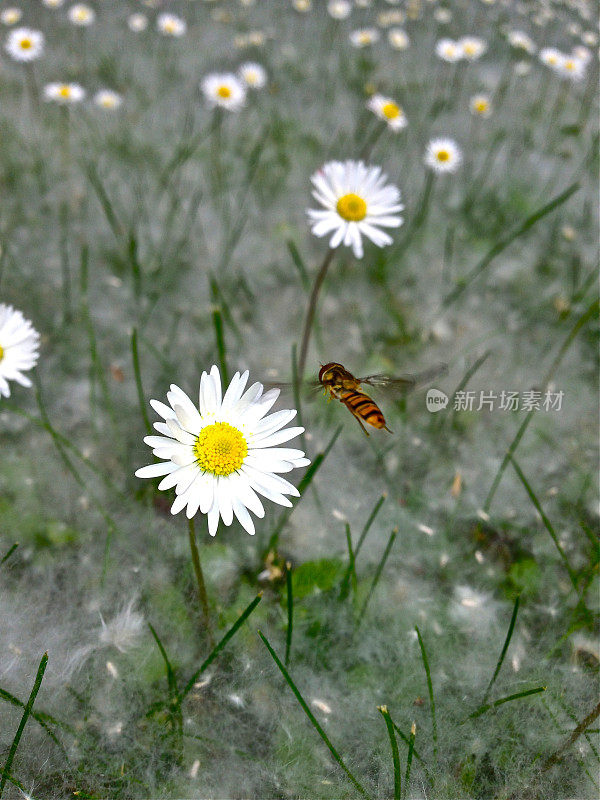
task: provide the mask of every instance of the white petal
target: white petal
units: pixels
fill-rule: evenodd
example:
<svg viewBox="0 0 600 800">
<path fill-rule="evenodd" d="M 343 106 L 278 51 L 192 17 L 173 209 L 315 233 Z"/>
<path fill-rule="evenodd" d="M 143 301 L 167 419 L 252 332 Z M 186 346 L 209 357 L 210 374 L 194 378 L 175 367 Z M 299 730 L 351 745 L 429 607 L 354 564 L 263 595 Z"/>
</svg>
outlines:
<svg viewBox="0 0 600 800">
<path fill-rule="evenodd" d="M 239 499 L 234 497 L 233 500 L 233 510 L 238 520 L 244 529 L 251 535 L 255 535 L 255 527 L 251 517 L 246 508 Z"/>
<path fill-rule="evenodd" d="M 139 478 L 152 478 L 166 475 L 177 469 L 176 465 L 170 462 L 159 463 L 153 464 L 140 468 L 135 472 L 135 476 Z"/>
<path fill-rule="evenodd" d="M 230 494 L 231 486 L 230 488 L 228 478 L 218 477 L 216 484 L 216 494 L 218 498 L 218 503 L 221 517 L 226 526 L 230 526 L 233 519 L 233 513 L 232 502 Z"/>
</svg>

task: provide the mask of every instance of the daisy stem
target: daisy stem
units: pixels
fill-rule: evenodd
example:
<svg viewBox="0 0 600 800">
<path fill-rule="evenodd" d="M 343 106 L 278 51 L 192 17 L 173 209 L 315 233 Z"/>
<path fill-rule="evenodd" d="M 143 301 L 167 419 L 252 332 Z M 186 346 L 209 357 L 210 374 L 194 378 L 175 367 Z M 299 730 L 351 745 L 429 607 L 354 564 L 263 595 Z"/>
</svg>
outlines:
<svg viewBox="0 0 600 800">
<path fill-rule="evenodd" d="M 64 311 L 63 311 L 65 323 L 70 322 L 71 318 L 71 274 L 69 260 L 69 204 L 71 195 L 70 144 L 70 130 L 69 109 L 65 107 L 61 109 L 62 128 L 61 133 L 61 148 L 63 187 L 64 192 L 59 212 L 60 232 L 60 246 Z"/>
<path fill-rule="evenodd" d="M 323 262 L 318 272 L 313 285 L 309 301 L 305 318 L 299 358 L 297 375 L 300 382 L 303 380 L 308 349 L 319 293 L 326 276 L 329 267 L 335 252 L 335 248 L 329 248 L 326 254 Z"/>
<path fill-rule="evenodd" d="M 25 68 L 26 80 L 28 92 L 30 96 L 30 100 L 32 111 L 38 123 L 40 119 L 40 108 L 39 91 L 35 75 L 34 66 L 32 63 L 26 63 Z"/>
<path fill-rule="evenodd" d="M 188 520 L 189 539 L 193 565 L 197 583 L 198 593 L 203 612 L 204 622 L 209 640 L 210 646 L 214 648 L 214 641 L 210 619 L 208 601 L 203 574 L 200 562 L 199 554 L 196 542 L 195 527 L 193 518 Z"/>
</svg>

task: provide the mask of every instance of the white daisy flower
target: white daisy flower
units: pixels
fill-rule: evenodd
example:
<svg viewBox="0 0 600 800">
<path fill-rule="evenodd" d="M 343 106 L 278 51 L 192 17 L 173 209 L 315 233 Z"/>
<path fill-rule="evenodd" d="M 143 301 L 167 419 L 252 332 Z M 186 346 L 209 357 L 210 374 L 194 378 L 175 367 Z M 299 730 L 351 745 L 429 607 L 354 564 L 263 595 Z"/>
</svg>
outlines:
<svg viewBox="0 0 600 800">
<path fill-rule="evenodd" d="M 21 373 L 31 369 L 36 365 L 39 355 L 38 351 L 40 336 L 29 321 L 25 318 L 21 312 L 6 304 L 0 304 L 0 397 L 10 397 L 10 390 L 8 381 L 14 381 L 25 387 L 31 387 L 31 381 Z"/>
<path fill-rule="evenodd" d="M 14 60 L 24 62 L 29 62 L 38 58 L 43 52 L 45 39 L 42 32 L 22 27 L 13 30 L 9 33 L 5 45 L 5 50 Z"/>
<path fill-rule="evenodd" d="M 78 83 L 65 83 L 53 82 L 45 86 L 43 92 L 44 100 L 54 102 L 65 105 L 75 104 L 82 101 L 85 97 L 85 91 Z"/>
<path fill-rule="evenodd" d="M 373 112 L 377 117 L 386 123 L 391 130 L 398 131 L 407 126 L 407 120 L 403 110 L 394 100 L 379 94 L 375 94 L 369 100 L 366 107 Z"/>
<path fill-rule="evenodd" d="M 87 26 L 92 25 L 96 17 L 95 11 L 90 7 L 84 4 L 76 4 L 68 9 L 68 18 L 72 24 L 80 26 Z"/>
<path fill-rule="evenodd" d="M 424 160 L 427 167 L 439 173 L 447 172 L 451 173 L 457 170 L 462 160 L 462 154 L 456 142 L 450 139 L 444 138 L 437 138 L 430 141 L 427 146 Z"/>
<path fill-rule="evenodd" d="M 587 65 L 592 59 L 592 53 L 588 48 L 580 45 L 574 47 L 572 51 L 572 55 L 580 60 Z"/>
<path fill-rule="evenodd" d="M 557 71 L 560 76 L 576 82 L 581 80 L 585 77 L 586 65 L 581 59 L 574 56 L 565 56 L 557 67 Z"/>
<path fill-rule="evenodd" d="M 492 112 L 492 107 L 490 97 L 484 94 L 478 94 L 471 97 L 469 103 L 470 112 L 475 116 L 486 118 L 490 116 Z"/>
<path fill-rule="evenodd" d="M 263 385 L 255 382 L 245 391 L 249 373 L 236 373 L 223 397 L 219 369 L 214 365 L 208 374 L 204 371 L 201 376 L 198 408 L 178 386 L 171 385 L 167 398 L 170 405 L 154 400 L 150 401 L 153 408 L 164 420 L 153 425 L 162 436 L 148 436 L 144 440 L 153 450 L 153 454 L 164 461 L 138 469 L 135 474 L 142 479 L 164 476 L 158 486 L 161 491 L 175 487 L 176 497 L 170 512 L 176 514 L 185 508 L 187 517 L 191 520 L 198 511 L 208 515 L 208 526 L 211 537 L 216 534 L 220 518 L 226 526 L 231 525 L 234 515 L 249 534 L 255 534 L 254 524 L 248 509 L 261 519 L 265 513 L 259 494 L 280 505 L 291 507 L 291 501 L 284 495 L 299 496 L 298 489 L 279 475 L 310 463 L 301 450 L 277 447 L 304 432 L 302 427 L 283 428 L 297 415 L 295 410 L 283 410 L 265 416 L 280 394 L 277 388 L 263 393 Z"/>
<path fill-rule="evenodd" d="M 535 42 L 525 32 L 518 30 L 509 30 L 507 36 L 508 42 L 513 48 L 523 50 L 530 54 L 534 54 L 537 49 Z"/>
<path fill-rule="evenodd" d="M 332 161 L 327 163 L 311 177 L 313 197 L 323 206 L 325 210 L 308 210 L 312 233 L 319 237 L 332 234 L 329 245 L 333 249 L 340 245 L 351 246 L 356 257 L 361 259 L 363 254 L 362 235 L 380 247 L 391 244 L 393 240 L 387 233 L 381 231 L 379 227 L 399 227 L 403 220 L 397 214 L 405 208 L 400 202 L 400 191 L 394 186 L 386 183 L 387 177 L 379 167 L 366 166 L 363 162 L 349 160 L 345 162 Z"/>
<path fill-rule="evenodd" d="M 458 40 L 457 44 L 461 51 L 462 57 L 469 61 L 474 61 L 480 58 L 485 52 L 487 48 L 487 43 L 482 38 L 471 36 L 465 36 Z"/>
<path fill-rule="evenodd" d="M 439 58 L 449 63 L 455 63 L 461 60 L 462 56 L 463 56 L 462 51 L 457 42 L 447 38 L 445 38 L 438 41 L 435 46 L 435 52 L 438 57 Z"/>
<path fill-rule="evenodd" d="M 187 24 L 183 19 L 175 15 L 168 13 L 162 13 L 157 17 L 156 24 L 158 31 L 164 35 L 176 37 L 181 37 L 187 32 Z"/>
<path fill-rule="evenodd" d="M 17 8 L 7 8 L 0 12 L 0 22 L 5 25 L 10 26 L 16 24 L 20 21 L 22 17 L 22 13 L 21 9 Z"/>
<path fill-rule="evenodd" d="M 547 47 L 542 49 L 541 49 L 538 56 L 540 61 L 546 66 L 558 72 L 558 67 L 565 57 L 561 51 L 553 47 Z"/>
<path fill-rule="evenodd" d="M 398 28 L 393 28 L 388 31 L 388 40 L 390 45 L 395 49 L 400 50 L 404 50 L 408 48 L 410 44 L 410 40 L 408 35 L 405 30 Z"/>
<path fill-rule="evenodd" d="M 210 105 L 220 107 L 232 111 L 237 111 L 245 104 L 246 98 L 246 90 L 244 86 L 236 76 L 230 73 L 212 73 L 204 77 L 201 83 L 201 88 L 206 98 Z"/>
<path fill-rule="evenodd" d="M 380 34 L 378 30 L 374 28 L 367 28 L 353 31 L 350 33 L 349 38 L 352 45 L 357 48 L 362 48 L 373 44 L 378 41 Z"/>
<path fill-rule="evenodd" d="M 352 9 L 351 3 L 347 0 L 329 0 L 327 7 L 327 11 L 330 17 L 337 20 L 340 20 L 348 18 Z"/>
<path fill-rule="evenodd" d="M 264 68 L 259 64 L 252 62 L 246 62 L 239 67 L 238 74 L 242 81 L 251 89 L 259 89 L 265 87 L 267 80 L 267 74 Z"/>
<path fill-rule="evenodd" d="M 380 13 L 377 17 L 377 23 L 379 27 L 387 28 L 393 25 L 401 25 L 405 20 L 405 15 L 400 9 L 395 9 L 390 11 Z"/>
<path fill-rule="evenodd" d="M 435 20 L 440 24 L 446 25 L 450 23 L 452 19 L 452 13 L 448 8 L 439 7 L 434 10 L 433 15 Z"/>
<path fill-rule="evenodd" d="M 312 0 L 292 0 L 292 7 L 298 12 L 302 13 L 306 13 L 310 11 L 312 7 Z"/>
<path fill-rule="evenodd" d="M 122 103 L 122 96 L 112 90 L 104 89 L 98 91 L 94 96 L 93 101 L 95 105 L 107 110 L 114 110 L 120 107 Z"/>
<path fill-rule="evenodd" d="M 129 16 L 127 20 L 127 24 L 129 28 L 132 32 L 141 32 L 147 29 L 148 23 L 148 19 L 146 15 L 141 13 L 134 13 Z"/>
</svg>

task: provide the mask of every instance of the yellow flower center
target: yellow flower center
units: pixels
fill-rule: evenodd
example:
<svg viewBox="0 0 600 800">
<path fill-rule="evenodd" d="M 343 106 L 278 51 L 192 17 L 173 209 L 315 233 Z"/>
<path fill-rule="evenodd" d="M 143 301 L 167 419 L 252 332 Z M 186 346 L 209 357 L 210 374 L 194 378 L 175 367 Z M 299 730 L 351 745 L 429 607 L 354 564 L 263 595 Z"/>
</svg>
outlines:
<svg viewBox="0 0 600 800">
<path fill-rule="evenodd" d="M 467 44 L 465 45 L 464 46 L 464 52 L 468 55 L 474 55 L 476 52 L 476 46 L 475 46 L 471 44 Z"/>
<path fill-rule="evenodd" d="M 21 39 L 19 44 L 20 44 L 21 49 L 26 50 L 31 49 L 32 47 L 32 41 L 28 38 L 25 38 Z"/>
<path fill-rule="evenodd" d="M 2 361 L 4 356 L 4 352 L 5 352 L 3 347 L 1 345 L 0 347 L 0 362 Z"/>
<path fill-rule="evenodd" d="M 217 90 L 217 95 L 222 98 L 226 99 L 230 98 L 231 94 L 231 90 L 228 86 L 222 85 L 224 86 L 220 86 Z"/>
<path fill-rule="evenodd" d="M 175 31 L 175 24 L 171 21 L 167 21 L 164 25 L 164 31 L 168 33 L 174 33 Z"/>
<path fill-rule="evenodd" d="M 448 151 L 446 150 L 439 150 L 436 155 L 437 160 L 442 162 L 446 162 L 450 159 L 450 155 Z"/>
<path fill-rule="evenodd" d="M 552 55 L 548 56 L 547 60 L 549 64 L 554 65 L 557 63 L 557 58 L 555 55 Z"/>
<path fill-rule="evenodd" d="M 488 110 L 488 105 L 487 101 L 483 100 L 480 100 L 475 103 L 475 110 L 479 113 L 484 113 Z"/>
<path fill-rule="evenodd" d="M 565 62 L 565 68 L 570 71 L 571 71 L 575 68 L 575 64 L 573 61 L 569 60 Z"/>
<path fill-rule="evenodd" d="M 367 211 L 367 206 L 365 201 L 360 197 L 352 192 L 341 197 L 337 202 L 336 209 L 339 215 L 346 221 L 360 221 L 365 218 Z"/>
<path fill-rule="evenodd" d="M 400 109 L 394 102 L 389 102 L 384 104 L 382 108 L 382 112 L 385 117 L 390 120 L 399 117 L 400 113 Z"/>
<path fill-rule="evenodd" d="M 71 95 L 71 90 L 69 86 L 67 85 L 62 85 L 59 89 L 58 93 L 61 97 L 69 99 Z"/>
<path fill-rule="evenodd" d="M 201 470 L 217 476 L 227 476 L 240 469 L 248 452 L 248 448 L 246 440 L 242 433 L 236 428 L 225 422 L 218 422 L 203 428 L 197 438 L 193 448 L 197 463 Z"/>
</svg>

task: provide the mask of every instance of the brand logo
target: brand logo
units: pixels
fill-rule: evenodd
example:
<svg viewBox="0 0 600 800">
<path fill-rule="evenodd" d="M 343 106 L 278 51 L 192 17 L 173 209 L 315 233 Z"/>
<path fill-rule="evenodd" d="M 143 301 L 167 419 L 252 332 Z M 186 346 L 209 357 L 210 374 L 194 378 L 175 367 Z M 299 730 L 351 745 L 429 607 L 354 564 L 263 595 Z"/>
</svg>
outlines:
<svg viewBox="0 0 600 800">
<path fill-rule="evenodd" d="M 428 411 L 432 413 L 445 409 L 449 401 L 449 397 L 442 391 L 431 387 L 427 392 L 426 397 L 426 406 Z"/>
</svg>

